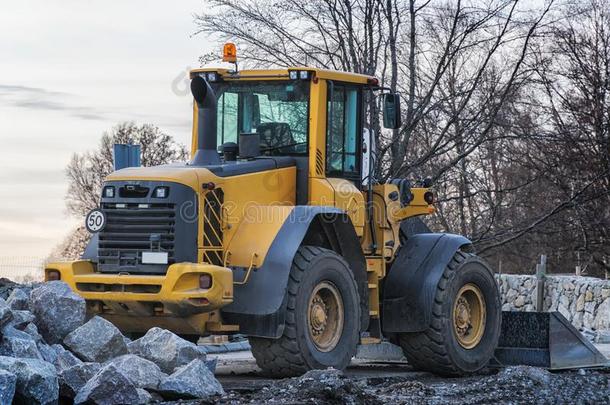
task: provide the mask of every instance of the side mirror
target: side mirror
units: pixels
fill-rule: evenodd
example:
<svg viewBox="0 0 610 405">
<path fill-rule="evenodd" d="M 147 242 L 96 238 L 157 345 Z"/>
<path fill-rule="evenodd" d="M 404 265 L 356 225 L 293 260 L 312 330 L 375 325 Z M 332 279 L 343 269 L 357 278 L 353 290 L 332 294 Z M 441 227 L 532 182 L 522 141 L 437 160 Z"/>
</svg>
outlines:
<svg viewBox="0 0 610 405">
<path fill-rule="evenodd" d="M 383 95 L 383 124 L 385 128 L 392 129 L 396 129 L 400 128 L 401 124 L 401 115 L 400 96 L 395 93 L 387 93 Z"/>
</svg>

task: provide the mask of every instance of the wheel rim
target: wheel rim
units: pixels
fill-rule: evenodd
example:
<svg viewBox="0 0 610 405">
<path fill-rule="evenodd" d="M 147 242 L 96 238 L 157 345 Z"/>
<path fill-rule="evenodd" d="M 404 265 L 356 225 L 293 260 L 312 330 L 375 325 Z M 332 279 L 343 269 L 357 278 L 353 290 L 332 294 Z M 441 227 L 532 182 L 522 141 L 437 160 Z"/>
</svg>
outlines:
<svg viewBox="0 0 610 405">
<path fill-rule="evenodd" d="M 344 321 L 344 310 L 342 298 L 338 290 L 335 285 L 327 281 L 323 281 L 316 286 L 312 292 L 309 301 L 307 316 L 308 316 L 308 327 L 310 336 L 317 349 L 323 352 L 328 352 L 335 348 L 342 334 Z"/>
<path fill-rule="evenodd" d="M 478 345 L 482 338 L 484 333 L 486 321 L 486 306 L 482 291 L 475 285 L 470 283 L 463 286 L 457 293 L 453 308 L 453 325 L 455 334 L 460 345 L 466 349 L 471 349 Z"/>
</svg>

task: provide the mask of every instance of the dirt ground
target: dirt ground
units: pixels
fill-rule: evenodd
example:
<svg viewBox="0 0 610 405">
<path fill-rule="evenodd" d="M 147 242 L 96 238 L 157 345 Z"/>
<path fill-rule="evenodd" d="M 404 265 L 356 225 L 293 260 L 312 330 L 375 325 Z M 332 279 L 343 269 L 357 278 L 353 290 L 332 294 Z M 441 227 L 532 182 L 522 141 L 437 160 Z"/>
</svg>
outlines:
<svg viewBox="0 0 610 405">
<path fill-rule="evenodd" d="M 334 370 L 312 371 L 301 377 L 281 380 L 268 379 L 261 374 L 249 352 L 244 351 L 219 355 L 216 375 L 228 394 L 217 402 L 223 404 L 254 403 L 289 404 L 448 404 L 610 404 L 610 369 L 600 370 L 581 370 L 551 373 L 543 369 L 528 367 L 513 367 L 501 370 L 490 369 L 475 377 L 446 379 L 427 373 L 413 371 L 405 362 L 375 362 L 356 359 L 344 373 Z"/>
</svg>

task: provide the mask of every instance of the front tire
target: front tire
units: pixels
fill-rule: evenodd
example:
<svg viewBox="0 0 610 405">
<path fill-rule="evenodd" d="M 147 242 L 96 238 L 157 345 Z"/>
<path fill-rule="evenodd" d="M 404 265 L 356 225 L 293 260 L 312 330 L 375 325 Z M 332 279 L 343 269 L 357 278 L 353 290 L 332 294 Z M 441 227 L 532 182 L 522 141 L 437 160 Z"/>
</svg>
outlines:
<svg viewBox="0 0 610 405">
<path fill-rule="evenodd" d="M 253 337 L 249 338 L 253 354 L 258 365 L 265 374 L 277 377 L 286 377 L 300 375 L 312 369 L 324 369 L 330 367 L 343 370 L 349 363 L 355 352 L 359 341 L 360 311 L 360 301 L 356 283 L 352 272 L 343 258 L 333 251 L 313 246 L 302 246 L 296 253 L 290 273 L 287 291 L 286 321 L 283 335 L 278 339 Z"/>
<path fill-rule="evenodd" d="M 493 355 L 498 343 L 501 323 L 501 306 L 499 293 L 493 273 L 486 263 L 476 256 L 458 251 L 446 268 L 436 290 L 432 313 L 432 320 L 428 329 L 422 332 L 399 334 L 399 342 L 408 361 L 415 369 L 427 371 L 446 376 L 458 376 L 472 374 L 486 366 Z"/>
</svg>

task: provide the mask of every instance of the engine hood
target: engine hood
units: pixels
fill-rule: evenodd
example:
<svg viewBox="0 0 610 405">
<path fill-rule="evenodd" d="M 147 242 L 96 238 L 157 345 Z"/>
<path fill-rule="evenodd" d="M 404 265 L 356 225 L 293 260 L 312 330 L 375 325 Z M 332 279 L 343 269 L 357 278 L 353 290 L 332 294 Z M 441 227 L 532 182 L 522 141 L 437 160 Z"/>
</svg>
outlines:
<svg viewBox="0 0 610 405">
<path fill-rule="evenodd" d="M 192 166 L 185 163 L 181 163 L 150 167 L 135 167 L 122 169 L 112 173 L 107 177 L 106 181 L 120 181 L 139 180 L 162 181 L 181 183 L 197 190 L 203 182 L 222 182 L 223 178 L 260 172 L 294 166 L 296 165 L 295 159 L 291 157 L 260 157 L 249 160 L 221 163 L 222 164 L 203 166 Z"/>
</svg>

